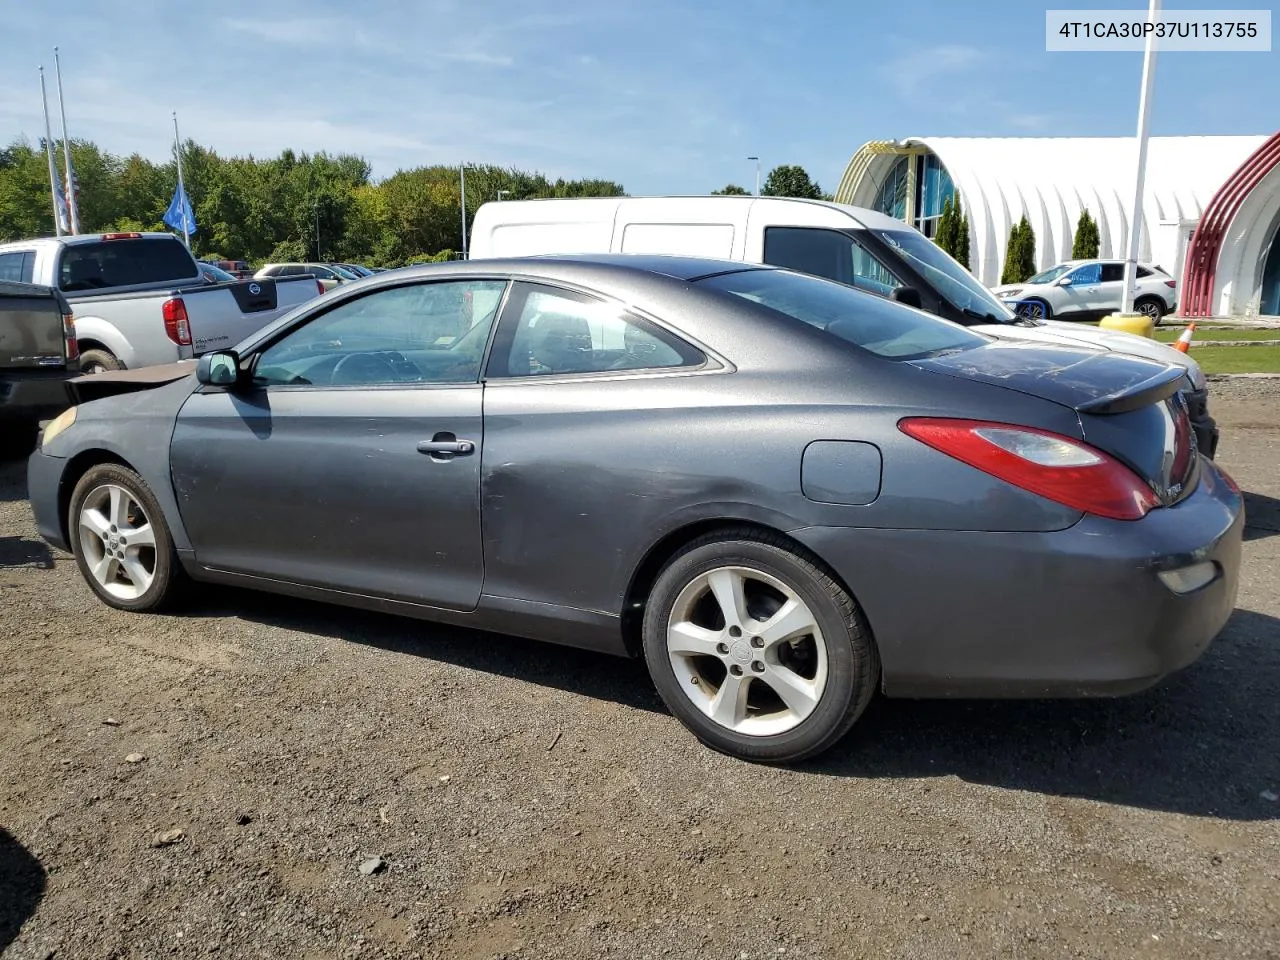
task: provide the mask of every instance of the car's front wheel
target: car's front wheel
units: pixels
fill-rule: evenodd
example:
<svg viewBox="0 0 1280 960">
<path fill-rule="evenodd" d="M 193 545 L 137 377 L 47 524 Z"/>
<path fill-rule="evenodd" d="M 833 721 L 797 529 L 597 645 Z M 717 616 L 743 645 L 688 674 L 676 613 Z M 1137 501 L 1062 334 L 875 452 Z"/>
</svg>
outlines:
<svg viewBox="0 0 1280 960">
<path fill-rule="evenodd" d="M 90 469 L 78 482 L 71 497 L 68 528 L 74 556 L 84 579 L 104 603 L 119 609 L 138 612 L 155 610 L 174 600 L 184 578 L 160 507 L 146 483 L 133 471 L 118 464 L 102 464 Z"/>
<path fill-rule="evenodd" d="M 1051 311 L 1048 305 L 1045 301 L 1033 298 L 1025 301 L 1019 305 L 1017 312 L 1022 316 L 1029 319 L 1038 320 L 1045 320 L 1049 319 L 1051 315 Z"/>
<path fill-rule="evenodd" d="M 811 757 L 831 747 L 847 732 L 871 699 L 879 679 L 879 660 L 867 623 L 855 601 L 818 561 L 795 550 L 783 538 L 745 530 L 702 537 L 679 552 L 660 574 L 648 602 L 643 625 L 644 653 L 652 678 L 666 705 L 703 743 L 719 751 L 750 761 L 785 763 Z"/>
</svg>

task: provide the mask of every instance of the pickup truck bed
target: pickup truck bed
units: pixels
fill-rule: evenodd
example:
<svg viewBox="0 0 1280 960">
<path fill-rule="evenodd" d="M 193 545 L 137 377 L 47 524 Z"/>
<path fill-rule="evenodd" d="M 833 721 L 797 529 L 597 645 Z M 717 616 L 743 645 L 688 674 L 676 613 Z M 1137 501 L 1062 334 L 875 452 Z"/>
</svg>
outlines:
<svg viewBox="0 0 1280 960">
<path fill-rule="evenodd" d="M 70 401 L 66 385 L 68 378 L 78 372 L 77 346 L 70 317 L 70 306 L 59 292 L 47 287 L 21 283 L 0 282 L 0 455 L 24 455 L 32 449 L 38 436 L 40 421 L 56 415 L 68 406 Z"/>
</svg>

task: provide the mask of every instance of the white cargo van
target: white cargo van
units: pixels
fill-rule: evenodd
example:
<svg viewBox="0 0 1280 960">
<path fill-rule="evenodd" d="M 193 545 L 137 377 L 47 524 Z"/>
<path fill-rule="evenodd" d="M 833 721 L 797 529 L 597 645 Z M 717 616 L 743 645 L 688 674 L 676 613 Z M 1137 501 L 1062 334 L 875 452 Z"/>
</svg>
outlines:
<svg viewBox="0 0 1280 960">
<path fill-rule="evenodd" d="M 1185 367 L 1192 386 L 1186 393 L 1201 451 L 1212 458 L 1219 434 L 1207 410 L 1207 383 L 1194 359 L 1152 339 L 1070 322 L 1031 320 L 1017 316 L 935 243 L 904 222 L 870 210 L 836 203 L 788 198 L 740 196 L 501 200 L 480 206 L 473 223 L 469 253 L 470 259 L 565 254 L 614 253 L 685 255 L 778 266 L 816 275 L 914 306 L 991 336 L 1082 346 L 1137 355 Z"/>
</svg>

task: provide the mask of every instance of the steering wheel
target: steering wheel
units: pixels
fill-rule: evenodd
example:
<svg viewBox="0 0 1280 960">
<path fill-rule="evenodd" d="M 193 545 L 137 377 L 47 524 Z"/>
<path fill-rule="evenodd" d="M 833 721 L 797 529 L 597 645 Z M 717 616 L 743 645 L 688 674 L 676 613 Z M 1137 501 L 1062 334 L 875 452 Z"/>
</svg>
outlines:
<svg viewBox="0 0 1280 960">
<path fill-rule="evenodd" d="M 330 384 L 357 383 L 370 383 L 394 381 L 398 379 L 396 371 L 391 362 L 382 357 L 367 353 L 355 353 L 342 358 L 335 366 L 330 376 Z"/>
</svg>

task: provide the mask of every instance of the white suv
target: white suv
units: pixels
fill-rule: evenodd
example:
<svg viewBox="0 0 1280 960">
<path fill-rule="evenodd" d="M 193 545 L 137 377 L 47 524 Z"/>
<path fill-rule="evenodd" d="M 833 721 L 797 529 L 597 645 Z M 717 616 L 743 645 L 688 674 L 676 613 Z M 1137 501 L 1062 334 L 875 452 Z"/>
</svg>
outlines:
<svg viewBox="0 0 1280 960">
<path fill-rule="evenodd" d="M 1095 319 L 1117 311 L 1121 308 L 1123 297 L 1124 260 L 1075 260 L 1057 265 L 1032 277 L 1024 283 L 1003 285 L 991 289 L 1009 307 L 1024 316 L 1039 319 L 1056 318 L 1074 320 Z M 1166 314 L 1173 311 L 1177 303 L 1177 283 L 1161 267 L 1148 264 L 1138 264 L 1134 308 L 1149 317 L 1158 325 Z"/>
</svg>

